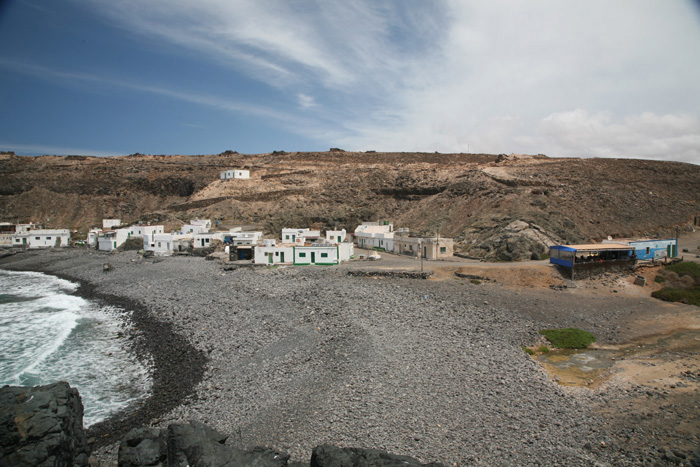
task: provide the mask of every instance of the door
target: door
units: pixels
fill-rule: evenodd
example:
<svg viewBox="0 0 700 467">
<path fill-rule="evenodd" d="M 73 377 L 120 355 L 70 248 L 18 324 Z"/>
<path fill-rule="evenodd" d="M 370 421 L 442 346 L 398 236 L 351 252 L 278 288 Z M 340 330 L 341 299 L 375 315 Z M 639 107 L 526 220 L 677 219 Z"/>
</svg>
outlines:
<svg viewBox="0 0 700 467">
<path fill-rule="evenodd" d="M 284 257 L 284 252 L 280 252 L 280 262 L 283 263 L 285 262 Z"/>
<path fill-rule="evenodd" d="M 292 243 L 294 243 L 296 239 L 296 235 L 293 234 L 292 237 Z"/>
<path fill-rule="evenodd" d="M 268 260 L 269 264 L 272 264 L 274 258 L 272 253 L 268 253 Z"/>
<path fill-rule="evenodd" d="M 311 264 L 315 264 L 315 252 L 311 252 Z"/>
</svg>

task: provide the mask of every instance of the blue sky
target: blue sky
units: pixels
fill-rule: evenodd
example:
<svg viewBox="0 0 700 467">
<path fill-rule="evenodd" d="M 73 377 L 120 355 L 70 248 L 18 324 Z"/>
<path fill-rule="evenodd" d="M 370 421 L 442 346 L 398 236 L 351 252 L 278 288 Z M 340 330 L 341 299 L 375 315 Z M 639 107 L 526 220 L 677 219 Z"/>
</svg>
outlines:
<svg viewBox="0 0 700 467">
<path fill-rule="evenodd" d="M 359 0 L 348 1 L 236 0 L 61 0 L 0 0 L 0 149 L 23 154 L 210 154 L 232 149 L 245 154 L 278 151 L 317 151 L 337 147 L 349 150 L 512 153 L 542 153 L 551 156 L 633 157 L 700 163 L 700 5 L 694 0 L 487 1 Z"/>
</svg>

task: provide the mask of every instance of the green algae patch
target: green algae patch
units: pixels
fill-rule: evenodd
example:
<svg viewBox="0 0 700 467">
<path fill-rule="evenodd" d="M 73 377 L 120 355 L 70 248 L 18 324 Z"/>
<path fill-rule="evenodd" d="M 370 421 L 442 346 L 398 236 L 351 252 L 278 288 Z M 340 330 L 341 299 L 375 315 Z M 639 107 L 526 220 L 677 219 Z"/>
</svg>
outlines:
<svg viewBox="0 0 700 467">
<path fill-rule="evenodd" d="M 561 349 L 582 349 L 586 348 L 597 340 L 594 335 L 586 331 L 575 328 L 561 328 L 559 329 L 547 329 L 539 331 L 551 344 L 553 347 Z"/>
</svg>

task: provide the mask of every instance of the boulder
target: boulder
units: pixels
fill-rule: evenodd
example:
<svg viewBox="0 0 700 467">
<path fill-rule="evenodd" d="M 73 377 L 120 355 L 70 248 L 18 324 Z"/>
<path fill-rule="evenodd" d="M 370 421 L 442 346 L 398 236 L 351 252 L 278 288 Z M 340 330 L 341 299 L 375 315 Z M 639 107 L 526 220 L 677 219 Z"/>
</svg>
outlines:
<svg viewBox="0 0 700 467">
<path fill-rule="evenodd" d="M 16 467 L 33 466 L 88 466 L 89 449 L 83 427 L 83 406 L 78 390 L 70 387 L 69 383 L 61 382 L 49 385 L 30 388 L 6 386 L 0 389 L 0 464 Z"/>
<path fill-rule="evenodd" d="M 141 428 L 132 430 L 124 437 L 119 448 L 118 461 L 119 467 L 158 467 L 196 465 L 202 467 L 227 465 L 265 467 L 279 467 L 288 465 L 289 455 L 270 449 L 257 447 L 249 452 L 225 445 L 226 436 L 199 422 L 191 422 L 184 424 L 170 424 L 167 429 Z"/>
<path fill-rule="evenodd" d="M 322 445 L 314 448 L 312 455 L 310 467 L 363 467 L 367 466 L 380 467 L 415 467 L 422 466 L 439 467 L 443 464 L 435 463 L 424 464 L 415 459 L 410 457 L 391 454 L 383 451 L 371 449 L 351 448 L 341 448 L 330 445 Z"/>
</svg>

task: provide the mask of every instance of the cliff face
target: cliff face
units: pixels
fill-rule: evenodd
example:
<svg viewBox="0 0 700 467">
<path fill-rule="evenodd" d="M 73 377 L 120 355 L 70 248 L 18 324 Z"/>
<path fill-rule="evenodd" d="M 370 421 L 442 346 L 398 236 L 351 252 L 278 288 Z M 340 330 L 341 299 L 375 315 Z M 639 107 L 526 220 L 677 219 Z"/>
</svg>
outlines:
<svg viewBox="0 0 700 467">
<path fill-rule="evenodd" d="M 70 227 L 84 232 L 90 225 L 100 225 L 102 218 L 120 218 L 128 222 L 157 220 L 170 229 L 193 217 L 220 219 L 222 225 L 254 224 L 276 235 L 281 227 L 336 227 L 351 230 L 361 221 L 385 219 L 424 234 L 455 237 L 459 253 L 495 259 L 523 259 L 541 254 L 545 241 L 579 242 L 594 239 L 639 235 L 672 235 L 676 226 L 687 222 L 700 213 L 700 166 L 680 163 L 623 159 L 555 159 L 542 156 L 403 153 L 356 153 L 335 151 L 319 153 L 281 153 L 254 155 L 230 153 L 202 156 L 155 156 L 141 155 L 107 158 L 68 156 L 23 157 L 0 155 L 0 219 L 8 221 L 35 221 L 51 227 Z M 220 171 L 235 168 L 251 170 L 251 180 L 219 180 Z"/>
</svg>

